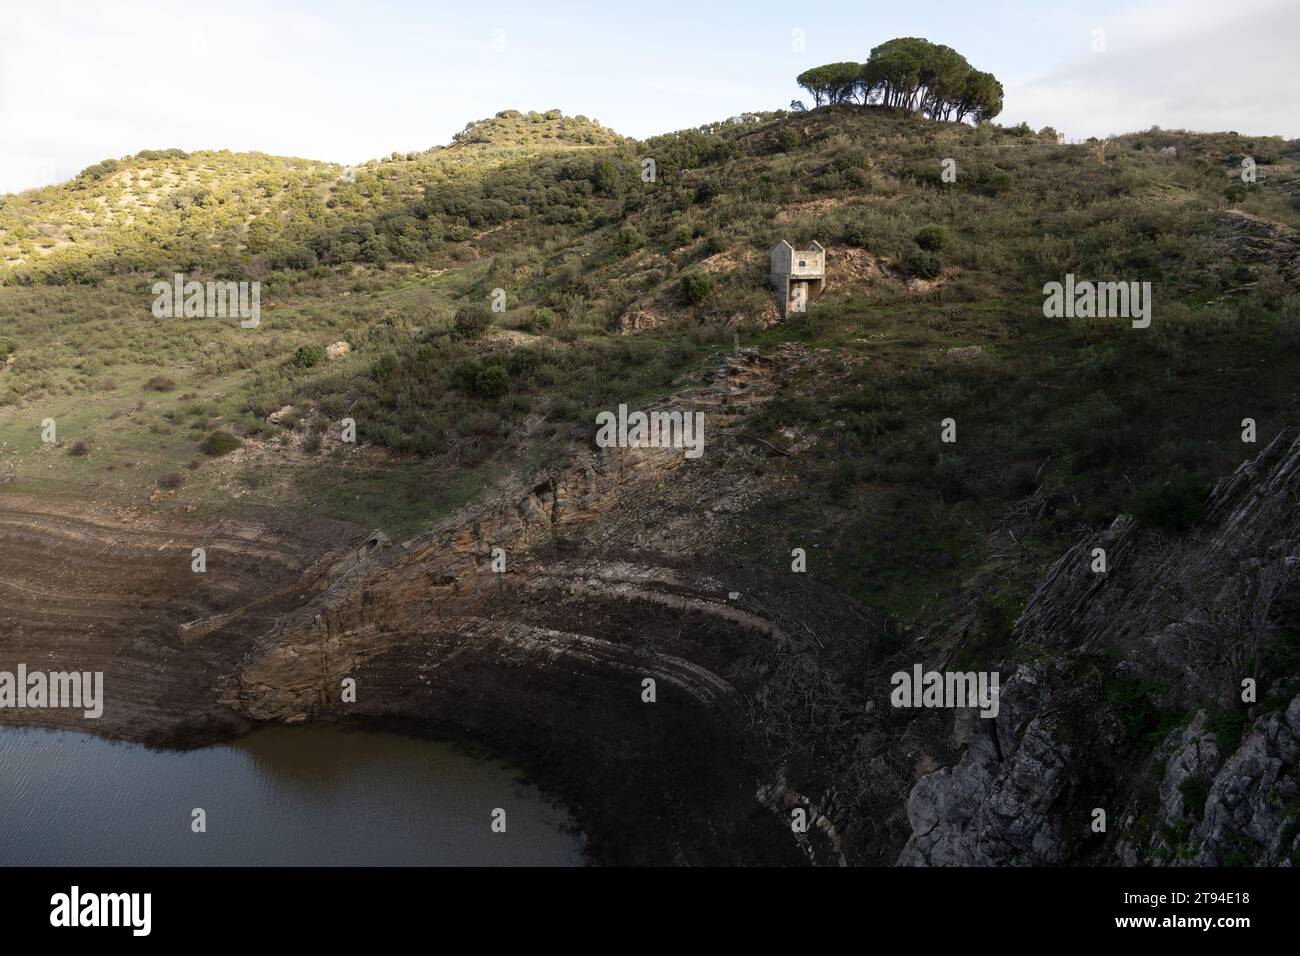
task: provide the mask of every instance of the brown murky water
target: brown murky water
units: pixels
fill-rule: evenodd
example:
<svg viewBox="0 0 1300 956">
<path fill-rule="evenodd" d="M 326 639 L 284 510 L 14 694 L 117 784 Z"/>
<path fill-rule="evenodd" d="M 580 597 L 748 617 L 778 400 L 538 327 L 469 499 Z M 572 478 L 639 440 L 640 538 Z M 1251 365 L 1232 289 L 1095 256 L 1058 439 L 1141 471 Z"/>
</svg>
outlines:
<svg viewBox="0 0 1300 956">
<path fill-rule="evenodd" d="M 390 735 L 307 727 L 269 727 L 235 742 L 188 752 L 157 751 L 78 734 L 0 727 L 0 865 L 581 865 L 581 840 L 565 813 L 503 763 L 463 753 L 448 745 Z M 206 810 L 206 833 L 192 832 L 192 810 Z M 492 832 L 493 810 L 505 809 L 506 832 Z"/>
</svg>

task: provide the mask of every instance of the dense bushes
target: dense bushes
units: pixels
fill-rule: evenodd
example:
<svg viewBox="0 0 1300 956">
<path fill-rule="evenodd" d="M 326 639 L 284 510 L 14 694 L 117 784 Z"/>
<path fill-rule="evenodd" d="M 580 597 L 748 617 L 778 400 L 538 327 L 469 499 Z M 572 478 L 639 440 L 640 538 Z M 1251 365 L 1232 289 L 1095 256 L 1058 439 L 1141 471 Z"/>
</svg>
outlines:
<svg viewBox="0 0 1300 956">
<path fill-rule="evenodd" d="M 522 319 L 519 327 L 528 332 L 536 334 L 542 334 L 551 330 L 555 326 L 556 317 L 553 310 L 542 305 L 528 311 Z"/>
<path fill-rule="evenodd" d="M 682 302 L 687 305 L 697 305 L 703 303 L 713 292 L 715 284 L 712 276 L 703 272 L 692 272 L 683 277 L 680 287 L 680 297 Z"/>
<path fill-rule="evenodd" d="M 479 370 L 475 377 L 473 392 L 484 399 L 497 399 L 505 395 L 510 385 L 510 378 L 506 369 L 497 364 L 490 364 Z"/>
<path fill-rule="evenodd" d="M 999 196 L 1010 191 L 1016 182 L 1010 173 L 997 169 L 978 170 L 973 180 L 973 190 L 985 196 L 994 197 Z"/>
<path fill-rule="evenodd" d="M 107 159 L 83 169 L 77 178 L 90 181 L 99 180 L 117 171 L 121 165 L 116 159 Z"/>
<path fill-rule="evenodd" d="M 629 255 L 642 245 L 643 240 L 641 234 L 631 225 L 622 228 L 615 235 L 612 243 L 614 254 L 621 257 Z"/>
<path fill-rule="evenodd" d="M 866 249 L 871 244 L 872 238 L 871 230 L 867 224 L 859 221 L 852 221 L 844 225 L 841 234 L 841 241 L 848 245 Z"/>
<path fill-rule="evenodd" d="M 471 304 L 458 308 L 455 314 L 453 325 L 453 334 L 454 338 L 471 340 L 481 338 L 485 335 L 492 324 L 492 314 L 488 308 L 479 304 Z"/>
<path fill-rule="evenodd" d="M 915 251 L 908 255 L 905 261 L 905 267 L 909 274 L 915 277 L 923 279 L 932 279 L 938 277 L 942 271 L 942 263 L 938 256 L 930 252 L 922 251 Z"/>
<path fill-rule="evenodd" d="M 291 360 L 292 365 L 299 368 L 312 368 L 322 363 L 326 357 L 325 347 L 315 344 L 307 344 L 299 347 Z"/>
<path fill-rule="evenodd" d="M 438 335 L 422 343 L 397 334 L 378 363 L 380 373 L 357 377 L 355 371 L 304 378 L 266 407 L 287 404 L 305 408 L 317 403 L 324 414 L 335 420 L 345 413 L 356 420 L 358 441 L 421 457 L 449 455 L 457 467 L 471 468 L 503 450 L 519 447 L 517 429 L 526 417 L 541 412 L 552 427 L 590 421 L 592 408 L 612 407 L 648 389 L 661 389 L 677 375 L 690 352 L 663 342 L 638 342 L 576 336 L 566 347 L 499 348 L 489 353 L 480 342 Z"/>
<path fill-rule="evenodd" d="M 465 394 L 488 400 L 498 399 L 506 394 L 510 386 L 510 375 L 498 360 L 481 363 L 472 359 L 466 359 L 457 363 L 453 368 L 451 374 L 452 385 Z"/>
<path fill-rule="evenodd" d="M 923 250 L 937 253 L 946 245 L 947 236 L 946 232 L 942 227 L 935 225 L 927 225 L 917 232 L 914 238 L 915 243 Z"/>
<path fill-rule="evenodd" d="M 327 165 L 260 155 L 156 150 L 88 166 L 63 193 L 0 203 L 0 261 L 24 259 L 23 267 L 3 277 L 5 282 L 33 281 L 63 284 L 93 284 L 106 276 L 130 270 L 167 273 L 174 269 L 233 272 L 239 279 L 262 269 L 301 273 L 358 262 L 384 267 L 393 262 L 418 262 L 443 249 L 443 243 L 469 243 L 483 230 L 526 219 L 530 231 L 543 224 L 585 225 L 614 209 L 640 181 L 634 159 L 617 148 L 621 137 L 584 118 L 538 113 L 472 123 L 456 145 L 476 147 L 472 157 L 452 149 L 401 155 L 342 171 Z M 125 229 L 106 212 L 130 200 L 135 223 Z M 70 243 L 66 250 L 30 257 L 31 247 L 49 248 L 38 236 Z M 550 151 L 565 146 L 603 149 L 595 158 Z M 112 249 L 101 261 L 89 263 L 89 250 L 102 251 L 110 234 Z M 104 203 L 84 209 L 86 194 L 93 191 Z M 517 161 L 491 162 L 520 150 Z M 39 219 L 40 233 L 29 227 Z"/>
</svg>

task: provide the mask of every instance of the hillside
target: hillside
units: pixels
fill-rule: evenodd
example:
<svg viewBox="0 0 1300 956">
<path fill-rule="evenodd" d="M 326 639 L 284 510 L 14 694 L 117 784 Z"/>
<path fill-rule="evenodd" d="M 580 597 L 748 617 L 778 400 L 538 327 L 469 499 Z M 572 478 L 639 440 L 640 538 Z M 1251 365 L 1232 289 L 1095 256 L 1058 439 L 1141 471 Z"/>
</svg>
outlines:
<svg viewBox="0 0 1300 956">
<path fill-rule="evenodd" d="M 581 117 L 507 111 L 469 126 L 450 145 L 346 168 L 258 154 L 150 152 L 92 167 L 71 182 L 0 199 L 0 469 L 10 541 L 117 540 L 136 586 L 158 598 L 151 643 L 112 628 L 105 600 L 58 612 L 109 631 L 132 671 L 175 662 L 195 689 L 189 724 L 147 705 L 148 739 L 205 739 L 266 719 L 346 718 L 318 702 L 321 675 L 298 670 L 303 645 L 367 674 L 390 692 L 356 719 L 484 740 L 529 762 L 572 800 L 605 860 L 813 860 L 937 862 L 966 822 L 947 822 L 921 847 L 911 828 L 945 804 L 933 771 L 987 759 L 946 716 L 885 709 L 890 671 L 914 663 L 1048 674 L 1061 660 L 1096 683 L 1068 705 L 1120 714 L 1107 745 L 1135 768 L 1157 758 L 1171 735 L 1232 723 L 1234 752 L 1294 698 L 1294 572 L 1258 607 L 1260 651 L 1245 666 L 1270 690 L 1266 705 L 1235 711 L 1224 689 L 1172 681 L 1172 670 L 1134 668 L 1129 635 L 1095 634 L 1082 661 L 1067 654 L 1069 623 L 1033 628 L 1023 612 L 1072 599 L 1041 586 L 1060 557 L 1116 527 L 1144 555 L 1191 555 L 1222 526 L 1208 491 L 1300 419 L 1300 142 L 1151 129 L 1099 144 L 1061 145 L 1049 131 L 937 122 L 878 108 L 827 106 L 805 113 L 764 113 L 635 142 Z M 598 411 L 656 403 L 705 411 L 711 444 L 699 463 L 591 446 Z M 154 317 L 152 285 L 174 275 L 261 282 L 262 323 Z M 1213 808 L 1193 820 L 1160 819 L 1101 848 L 1057 840 L 1051 862 L 1175 859 L 1239 846 L 1223 834 L 1186 841 Z M 1043 285 L 1067 275 L 1152 283 L 1153 322 L 1043 316 Z M 808 313 L 781 320 L 768 281 L 768 250 L 780 239 L 828 247 L 827 292 Z M 172 565 L 203 535 L 216 535 L 238 572 L 192 595 Z M 647 668 L 676 691 L 652 734 L 618 702 Z M 43 569 L 47 585 L 103 576 L 98 545 Z M 797 849 L 779 818 L 802 800 L 834 824 Z M 480 336 L 466 324 L 497 290 L 506 304 Z M 250 543 L 265 533 L 276 573 L 259 582 Z M 1257 571 L 1204 559 L 1206 583 Z M 494 546 L 511 554 L 501 590 L 485 567 Z M 60 654 L 106 653 L 78 631 Z M 1277 527 L 1291 527 L 1300 501 L 1279 496 Z M 1080 763 L 1078 780 L 1128 780 Z M 1241 850 L 1251 859 L 1294 852 L 1281 846 Z M 1256 183 L 1240 182 L 1245 156 L 1259 164 Z M 794 549 L 807 553 L 807 574 L 790 572 Z M 1125 806 L 1158 799 L 1134 784 Z M 956 443 L 939 440 L 944 419 L 955 419 Z M 344 418 L 356 422 L 357 443 L 341 441 Z M 1141 606 L 1154 630 L 1170 612 Z M 933 799 L 906 800 L 921 778 Z M 1083 746 L 1061 760 L 1095 760 Z M 446 671 L 419 670 L 448 654 Z"/>
</svg>

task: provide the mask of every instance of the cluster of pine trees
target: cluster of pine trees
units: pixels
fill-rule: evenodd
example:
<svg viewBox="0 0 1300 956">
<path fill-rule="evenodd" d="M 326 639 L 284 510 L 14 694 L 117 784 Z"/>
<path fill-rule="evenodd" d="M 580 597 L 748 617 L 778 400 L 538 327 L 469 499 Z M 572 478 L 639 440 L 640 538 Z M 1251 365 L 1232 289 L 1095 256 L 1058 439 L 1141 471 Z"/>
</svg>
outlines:
<svg viewBox="0 0 1300 956">
<path fill-rule="evenodd" d="M 925 115 L 933 119 L 984 122 L 1001 113 L 1004 89 L 992 74 L 974 69 L 961 54 L 950 47 L 920 38 L 907 37 L 892 39 L 872 49 L 866 63 L 842 62 L 812 68 L 797 76 L 797 82 L 812 95 L 815 105 L 843 103 L 882 105 Z"/>
</svg>

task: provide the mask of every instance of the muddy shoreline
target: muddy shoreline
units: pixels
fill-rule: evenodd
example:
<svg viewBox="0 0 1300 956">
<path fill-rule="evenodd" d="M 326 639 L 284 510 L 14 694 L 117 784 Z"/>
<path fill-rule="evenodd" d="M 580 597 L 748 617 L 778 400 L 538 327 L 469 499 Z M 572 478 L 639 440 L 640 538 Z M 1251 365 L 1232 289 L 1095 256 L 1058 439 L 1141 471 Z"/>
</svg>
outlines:
<svg viewBox="0 0 1300 956">
<path fill-rule="evenodd" d="M 469 547 L 428 549 L 468 568 L 430 570 L 427 559 L 356 527 L 256 511 L 209 525 L 171 515 L 107 512 L 7 494 L 0 501 L 0 581 L 15 598 L 5 615 L 0 667 L 23 661 L 46 670 L 104 671 L 108 702 L 103 719 L 91 722 L 68 710 L 6 711 L 0 718 L 6 725 L 76 731 L 161 749 L 191 750 L 238 738 L 268 724 L 322 723 L 447 742 L 508 761 L 567 809 L 586 837 L 588 861 L 598 865 L 751 862 L 805 864 L 784 826 L 754 798 L 766 764 L 745 732 L 745 717 L 734 701 L 713 701 L 716 679 L 683 658 L 656 659 L 634 644 L 627 622 L 607 618 L 600 638 L 523 625 L 525 619 L 561 626 L 568 615 L 525 588 L 493 581 L 485 587 Z M 331 700 L 340 675 L 353 676 L 360 686 L 357 704 Z M 640 700 L 642 671 L 662 681 L 661 702 L 649 706 Z M 207 577 L 189 570 L 193 541 L 209 545 Z"/>
</svg>

